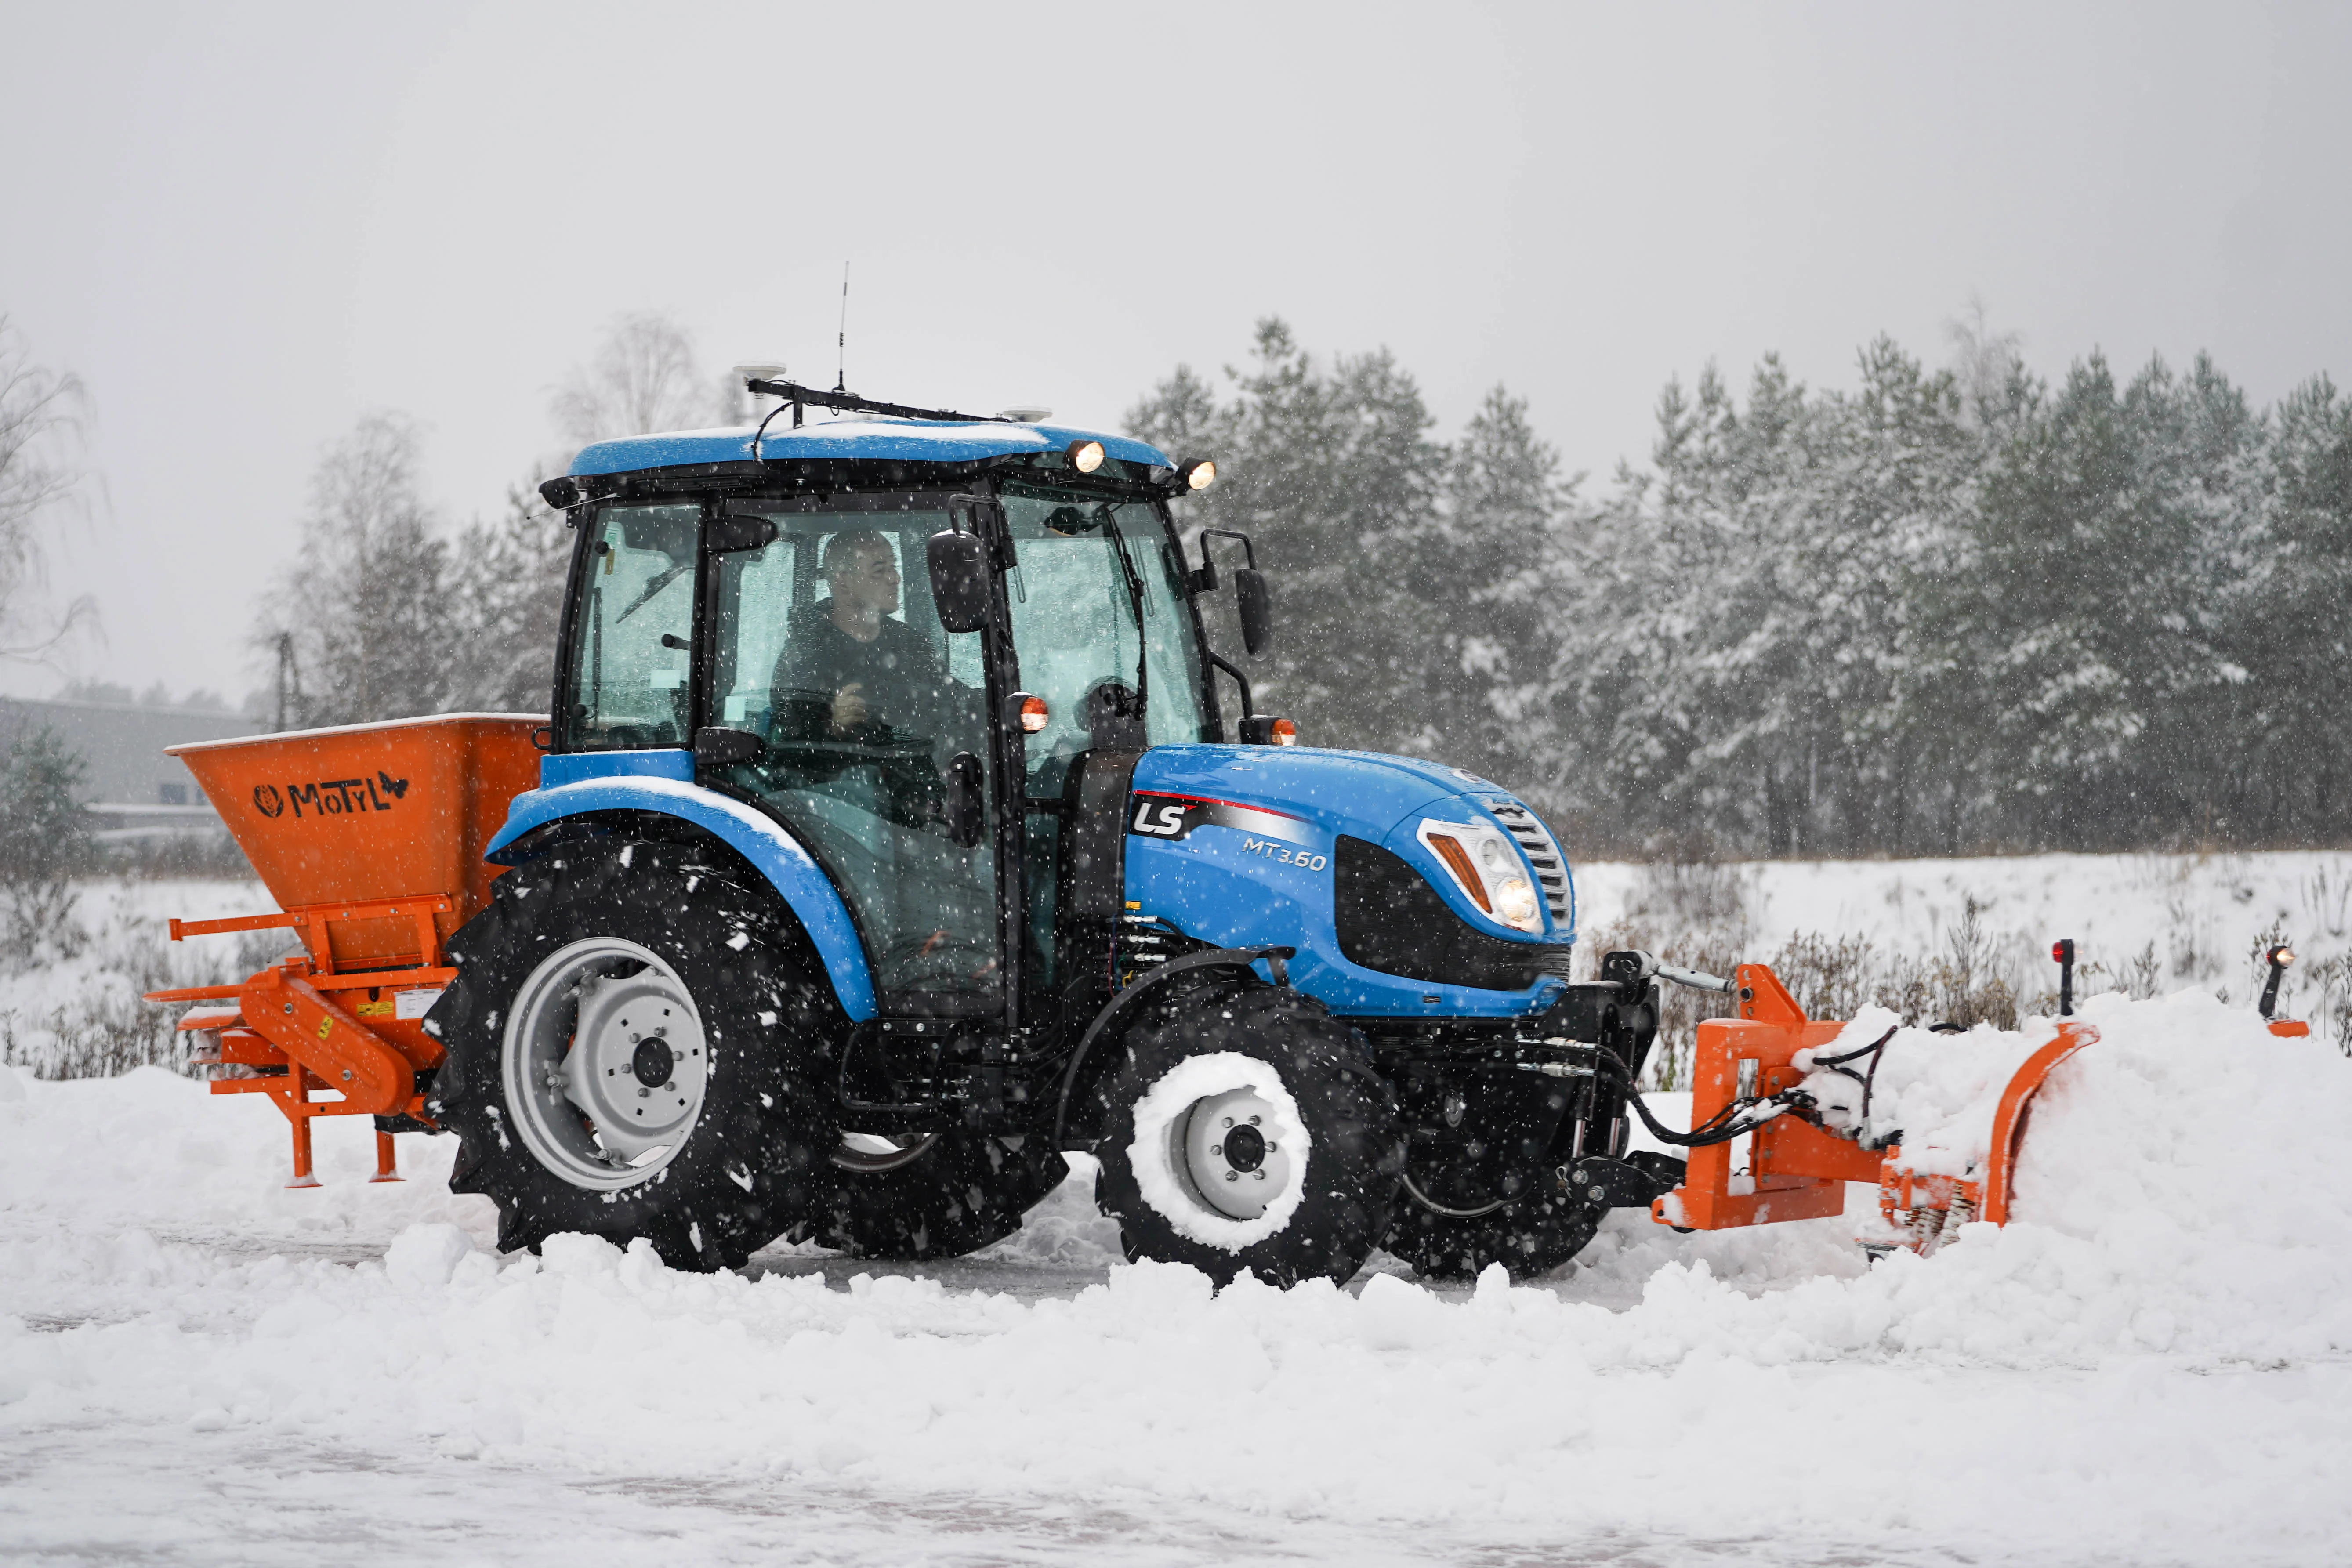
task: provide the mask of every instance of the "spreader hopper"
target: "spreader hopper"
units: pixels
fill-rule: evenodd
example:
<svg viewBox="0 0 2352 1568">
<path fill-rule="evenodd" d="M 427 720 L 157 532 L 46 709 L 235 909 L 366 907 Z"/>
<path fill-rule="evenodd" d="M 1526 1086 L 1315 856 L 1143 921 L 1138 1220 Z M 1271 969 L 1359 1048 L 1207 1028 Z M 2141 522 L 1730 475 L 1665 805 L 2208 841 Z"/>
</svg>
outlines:
<svg viewBox="0 0 2352 1568">
<path fill-rule="evenodd" d="M 214 1093 L 269 1093 L 294 1125 L 295 1185 L 312 1185 L 309 1119 L 319 1115 L 371 1114 L 384 1120 L 422 1117 L 416 1073 L 439 1064 L 442 1047 L 423 1030 L 421 1019 L 454 972 L 443 964 L 442 942 L 487 901 L 494 868 L 480 858 L 513 797 L 537 783 L 536 716 L 457 714 L 192 744 L 170 750 L 188 765 L 281 910 L 272 915 L 171 923 L 172 938 L 286 927 L 304 946 L 239 984 L 152 993 L 148 1000 L 198 1003 L 179 1026 L 206 1037 L 195 1058 L 251 1068 L 254 1075 L 215 1081 Z M 380 1128 L 379 1179 L 394 1179 L 389 1132 Z"/>
</svg>

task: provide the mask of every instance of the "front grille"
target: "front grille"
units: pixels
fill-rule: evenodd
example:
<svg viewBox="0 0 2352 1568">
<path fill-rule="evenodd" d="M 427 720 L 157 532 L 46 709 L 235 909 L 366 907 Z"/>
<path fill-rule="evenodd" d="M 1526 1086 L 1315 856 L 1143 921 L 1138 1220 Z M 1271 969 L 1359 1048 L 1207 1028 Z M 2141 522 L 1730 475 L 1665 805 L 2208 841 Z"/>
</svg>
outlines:
<svg viewBox="0 0 2352 1568">
<path fill-rule="evenodd" d="M 1548 829 L 1528 809 L 1514 801 L 1487 802 L 1488 808 L 1504 825 L 1520 845 L 1535 870 L 1555 925 L 1565 929 L 1570 920 L 1570 887 L 1566 862 Z"/>
<path fill-rule="evenodd" d="M 1366 968 L 1416 980 L 1496 991 L 1524 991 L 1546 976 L 1566 980 L 1572 950 L 1566 942 L 1522 942 L 1478 930 L 1449 908 L 1426 879 L 1403 859 L 1381 847 L 1342 834 L 1337 839 L 1333 884 L 1336 934 L 1343 957 Z"/>
</svg>

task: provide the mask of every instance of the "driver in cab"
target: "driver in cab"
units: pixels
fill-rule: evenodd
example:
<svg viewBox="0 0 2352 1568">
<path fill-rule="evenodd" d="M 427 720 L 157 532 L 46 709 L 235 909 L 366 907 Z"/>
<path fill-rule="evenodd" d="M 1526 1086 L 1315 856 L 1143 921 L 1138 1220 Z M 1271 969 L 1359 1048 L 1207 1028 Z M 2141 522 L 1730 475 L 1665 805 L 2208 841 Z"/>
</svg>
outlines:
<svg viewBox="0 0 2352 1568">
<path fill-rule="evenodd" d="M 798 620 L 777 662 L 772 682 L 779 732 L 795 739 L 881 744 L 896 732 L 922 731 L 935 722 L 948 679 L 939 656 L 922 634 L 894 616 L 900 604 L 901 576 L 896 552 L 884 534 L 869 529 L 834 533 L 824 545 L 817 574 L 829 585 L 829 598 Z"/>
</svg>

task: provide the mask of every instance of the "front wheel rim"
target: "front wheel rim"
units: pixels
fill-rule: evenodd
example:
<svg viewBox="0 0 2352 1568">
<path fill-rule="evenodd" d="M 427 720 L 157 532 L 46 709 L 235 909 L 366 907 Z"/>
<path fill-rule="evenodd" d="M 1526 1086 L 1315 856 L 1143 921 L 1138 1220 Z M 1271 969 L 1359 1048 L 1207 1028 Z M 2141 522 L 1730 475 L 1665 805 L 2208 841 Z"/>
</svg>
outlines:
<svg viewBox="0 0 2352 1568">
<path fill-rule="evenodd" d="M 1309 1165 L 1316 1158 L 1307 1123 L 1294 1095 L 1272 1064 L 1243 1053 L 1221 1052 L 1188 1058 L 1165 1072 L 1135 1103 L 1133 1138 L 1126 1152 L 1143 1202 L 1188 1240 L 1234 1252 L 1265 1240 L 1286 1229 L 1306 1198 Z"/>
<path fill-rule="evenodd" d="M 506 1100 L 525 1149 L 545 1168 L 576 1188 L 611 1192 L 640 1184 L 673 1162 L 686 1146 L 701 1114 L 709 1088 L 709 1051 L 690 992 L 666 960 L 637 942 L 598 936 L 570 943 L 537 965 L 515 995 L 502 1037 L 501 1064 Z"/>
</svg>

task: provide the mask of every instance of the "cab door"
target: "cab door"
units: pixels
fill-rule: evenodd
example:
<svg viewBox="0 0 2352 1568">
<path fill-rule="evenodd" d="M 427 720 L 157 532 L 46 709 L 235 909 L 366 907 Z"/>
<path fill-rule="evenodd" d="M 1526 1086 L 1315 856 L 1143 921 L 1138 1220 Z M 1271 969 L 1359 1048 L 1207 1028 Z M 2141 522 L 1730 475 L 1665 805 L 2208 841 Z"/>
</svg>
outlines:
<svg viewBox="0 0 2352 1568">
<path fill-rule="evenodd" d="M 700 770 L 701 782 L 756 804 L 782 820 L 832 875 L 862 933 L 884 1016 L 950 1018 L 1004 1025 L 1013 1022 L 1018 910 L 1003 896 L 1009 844 L 1002 726 L 1001 629 L 950 635 L 942 628 L 929 592 L 925 543 L 948 524 L 943 495 L 916 492 L 801 500 L 735 499 L 724 506 L 730 520 L 764 519 L 775 534 L 761 546 L 712 553 L 705 576 L 704 721 L 761 737 L 759 756 Z M 887 600 L 877 622 L 838 611 L 853 568 L 867 605 Z"/>
</svg>

